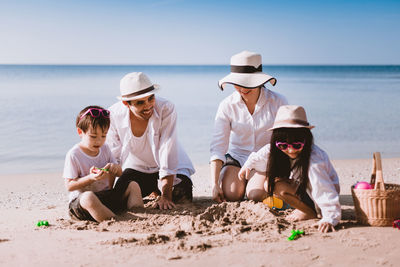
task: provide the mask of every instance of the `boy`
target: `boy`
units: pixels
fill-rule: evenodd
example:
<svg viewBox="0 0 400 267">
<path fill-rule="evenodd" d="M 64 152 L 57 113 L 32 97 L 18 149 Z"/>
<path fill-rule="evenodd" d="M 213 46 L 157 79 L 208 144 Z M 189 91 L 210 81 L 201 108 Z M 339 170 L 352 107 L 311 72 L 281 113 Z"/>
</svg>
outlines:
<svg viewBox="0 0 400 267">
<path fill-rule="evenodd" d="M 72 218 L 83 220 L 90 220 L 100 222 L 114 217 L 116 212 L 126 208 L 130 209 L 134 207 L 143 207 L 143 202 L 140 189 L 137 183 L 130 183 L 122 197 L 112 188 L 116 177 L 119 177 L 122 173 L 121 165 L 118 165 L 109 148 L 105 143 L 107 134 L 110 124 L 110 112 L 98 106 L 88 106 L 79 113 L 76 120 L 77 132 L 82 140 L 67 152 L 63 175 L 66 187 L 69 192 L 69 213 Z"/>
</svg>

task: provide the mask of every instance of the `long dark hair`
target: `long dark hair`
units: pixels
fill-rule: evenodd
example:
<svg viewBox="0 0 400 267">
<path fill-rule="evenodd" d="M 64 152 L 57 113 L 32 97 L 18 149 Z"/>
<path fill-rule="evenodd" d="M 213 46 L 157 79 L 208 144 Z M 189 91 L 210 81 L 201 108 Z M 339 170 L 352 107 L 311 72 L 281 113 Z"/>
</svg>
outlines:
<svg viewBox="0 0 400 267">
<path fill-rule="evenodd" d="M 310 160 L 311 151 L 313 143 L 313 136 L 309 128 L 278 128 L 273 130 L 270 145 L 270 152 L 267 166 L 268 194 L 271 195 L 273 194 L 275 182 L 274 181 L 276 177 L 285 178 L 289 178 L 292 170 L 295 175 L 295 180 L 298 185 L 296 192 L 296 195 L 301 196 L 306 192 L 307 185 L 309 181 L 308 173 Z M 283 152 L 275 146 L 276 141 L 281 142 L 286 142 L 290 143 L 297 142 L 306 142 L 303 148 L 295 162 L 294 166 L 291 166 L 289 157 Z"/>
</svg>

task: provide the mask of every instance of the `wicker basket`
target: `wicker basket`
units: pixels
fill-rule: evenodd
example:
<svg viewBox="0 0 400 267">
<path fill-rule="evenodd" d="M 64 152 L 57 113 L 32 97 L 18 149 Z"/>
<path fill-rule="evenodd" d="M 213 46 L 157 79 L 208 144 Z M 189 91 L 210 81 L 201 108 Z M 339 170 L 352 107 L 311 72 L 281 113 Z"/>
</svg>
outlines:
<svg viewBox="0 0 400 267">
<path fill-rule="evenodd" d="M 391 226 L 394 220 L 400 218 L 400 185 L 394 184 L 385 184 L 383 178 L 380 152 L 375 152 L 373 155 L 373 165 L 371 179 L 371 185 L 375 184 L 373 189 L 355 189 L 353 185 L 351 188 L 354 204 L 357 219 L 359 223 L 372 226 Z"/>
</svg>

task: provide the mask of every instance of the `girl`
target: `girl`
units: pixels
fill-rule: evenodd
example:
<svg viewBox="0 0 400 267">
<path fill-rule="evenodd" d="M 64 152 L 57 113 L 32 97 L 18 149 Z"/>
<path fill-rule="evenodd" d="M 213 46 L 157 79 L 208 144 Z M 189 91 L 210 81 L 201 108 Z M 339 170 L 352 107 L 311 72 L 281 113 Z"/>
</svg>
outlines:
<svg viewBox="0 0 400 267">
<path fill-rule="evenodd" d="M 304 108 L 297 106 L 285 105 L 279 108 L 274 124 L 270 130 L 273 130 L 270 144 L 265 146 L 257 152 L 251 154 L 238 174 L 240 179 L 254 179 L 260 181 L 264 178 L 263 189 L 258 181 L 258 191 L 263 193 L 263 197 L 273 194 L 295 208 L 292 214 L 287 218 L 294 221 L 311 219 L 317 217 L 317 210 L 320 210 L 322 217 L 318 224 L 318 230 L 322 232 L 335 231 L 334 226 L 338 224 L 341 217 L 341 209 L 339 201 L 339 184 L 338 177 L 326 153 L 313 143 L 313 136 L 310 130 L 315 127 L 309 125 Z M 251 173 L 252 168 L 257 172 Z"/>
<path fill-rule="evenodd" d="M 250 153 L 258 150 L 269 142 L 271 133 L 266 130 L 272 126 L 277 111 L 280 106 L 287 104 L 286 98 L 264 87 L 265 84 L 269 82 L 274 86 L 277 80 L 269 75 L 262 72 L 261 55 L 253 52 L 244 51 L 231 57 L 231 73 L 219 81 L 221 91 L 226 84 L 231 84 L 235 87 L 236 91 L 221 102 L 218 109 L 215 119 L 215 123 L 214 132 L 210 148 L 211 156 L 210 160 L 211 172 L 211 176 L 213 187 L 213 200 L 220 202 L 225 200 L 234 201 L 241 200 L 245 194 L 245 190 L 250 191 L 251 186 L 246 186 L 246 181 L 238 179 L 238 172 L 246 160 Z"/>
</svg>

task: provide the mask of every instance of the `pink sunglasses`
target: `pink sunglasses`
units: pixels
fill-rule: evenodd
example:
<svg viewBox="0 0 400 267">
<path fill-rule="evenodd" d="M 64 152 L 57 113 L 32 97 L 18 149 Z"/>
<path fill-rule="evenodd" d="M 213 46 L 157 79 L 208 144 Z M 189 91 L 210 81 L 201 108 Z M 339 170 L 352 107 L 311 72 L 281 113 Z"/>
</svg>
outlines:
<svg viewBox="0 0 400 267">
<path fill-rule="evenodd" d="M 305 142 L 294 142 L 290 144 L 291 143 L 283 142 L 279 142 L 277 140 L 275 144 L 277 148 L 283 151 L 285 151 L 289 149 L 290 146 L 293 150 L 298 151 L 303 149 Z"/>
<path fill-rule="evenodd" d="M 109 118 L 110 116 L 110 111 L 105 109 L 93 108 L 89 108 L 86 112 L 81 115 L 80 120 L 84 117 L 89 113 L 93 118 L 96 118 L 100 116 L 101 115 L 106 118 Z"/>
</svg>

